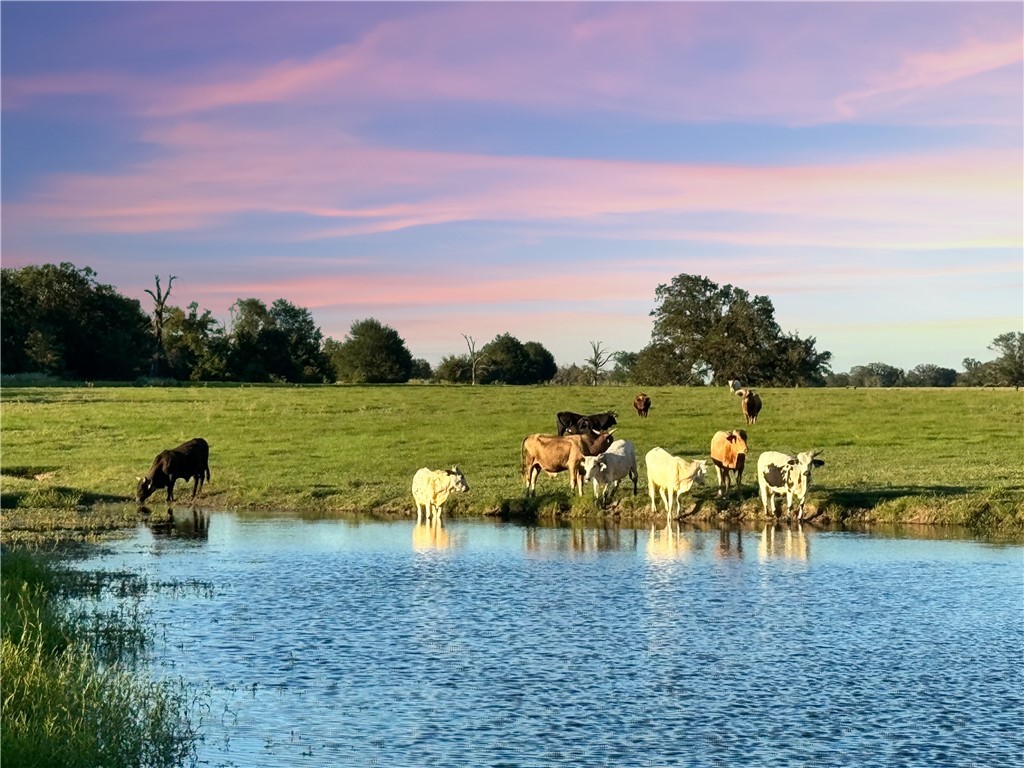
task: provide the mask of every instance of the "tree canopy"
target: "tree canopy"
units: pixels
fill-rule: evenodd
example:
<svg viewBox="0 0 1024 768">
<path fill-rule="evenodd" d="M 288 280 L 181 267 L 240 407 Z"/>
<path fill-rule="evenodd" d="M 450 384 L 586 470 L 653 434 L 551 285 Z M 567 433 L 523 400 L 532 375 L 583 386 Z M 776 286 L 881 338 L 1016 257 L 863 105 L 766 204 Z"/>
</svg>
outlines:
<svg viewBox="0 0 1024 768">
<path fill-rule="evenodd" d="M 705 277 L 680 273 L 670 283 L 657 286 L 655 293 L 657 305 L 651 314 L 654 319 L 651 344 L 640 352 L 633 368 L 639 384 L 723 384 L 731 378 L 762 386 L 823 386 L 831 358 L 831 352 L 817 353 L 814 338 L 801 339 L 795 334 L 784 334 L 775 320 L 773 303 L 765 296 L 751 296 L 748 292 L 731 285 L 720 286 Z"/>
<path fill-rule="evenodd" d="M 354 321 L 344 341 L 339 343 L 329 338 L 326 347 L 328 356 L 337 373 L 338 380 L 350 383 L 399 383 L 409 381 L 413 371 L 413 358 L 404 341 L 394 329 L 373 318 Z"/>
</svg>

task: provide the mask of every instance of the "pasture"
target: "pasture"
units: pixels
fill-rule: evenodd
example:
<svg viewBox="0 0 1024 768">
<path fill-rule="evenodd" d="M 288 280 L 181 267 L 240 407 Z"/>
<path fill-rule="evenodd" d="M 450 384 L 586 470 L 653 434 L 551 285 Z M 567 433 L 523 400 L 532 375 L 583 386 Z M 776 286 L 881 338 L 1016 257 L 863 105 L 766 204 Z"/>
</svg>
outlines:
<svg viewBox="0 0 1024 768">
<path fill-rule="evenodd" d="M 715 472 L 709 461 L 708 483 L 683 495 L 683 518 L 758 519 L 761 515 L 755 468 L 759 452 L 821 449 L 826 465 L 815 472 L 807 514 L 819 522 L 908 522 L 965 524 L 982 533 L 1024 531 L 1024 391 L 983 389 L 761 389 L 764 406 L 756 425 L 744 425 L 739 399 L 724 388 L 655 387 L 646 390 L 653 400 L 649 418 L 641 420 L 630 405 L 638 389 L 622 387 L 379 386 L 3 387 L 0 414 L 2 493 L 5 537 L 42 519 L 64 519 L 53 526 L 115 527 L 138 519 L 133 497 L 137 477 L 145 474 L 157 452 L 199 435 L 209 440 L 212 477 L 199 499 L 204 508 L 250 510 L 291 510 L 309 516 L 355 513 L 411 516 L 415 511 L 409 485 L 418 467 L 461 467 L 471 490 L 452 497 L 445 515 L 617 516 L 625 522 L 649 517 L 643 456 L 656 445 L 687 459 L 708 458 L 711 435 L 719 429 L 743 428 L 748 432 L 750 450 L 739 496 L 717 501 Z M 520 441 L 531 432 L 554 433 L 556 411 L 618 412 L 617 436 L 634 442 L 639 462 L 640 494 L 621 486 L 609 507 L 600 510 L 589 487 L 582 498 L 570 494 L 567 474 L 539 477 L 536 498 L 526 498 L 520 467 Z M 186 506 L 192 485 L 178 482 L 174 503 Z M 165 508 L 162 491 L 148 501 L 154 512 Z"/>
</svg>

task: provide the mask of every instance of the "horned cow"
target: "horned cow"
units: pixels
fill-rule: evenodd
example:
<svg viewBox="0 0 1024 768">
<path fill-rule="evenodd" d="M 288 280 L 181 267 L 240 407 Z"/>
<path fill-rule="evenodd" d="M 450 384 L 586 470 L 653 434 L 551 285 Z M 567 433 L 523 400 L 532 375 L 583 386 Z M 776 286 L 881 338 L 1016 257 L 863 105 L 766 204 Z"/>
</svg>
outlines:
<svg viewBox="0 0 1024 768">
<path fill-rule="evenodd" d="M 634 488 L 633 495 L 638 493 L 638 472 L 634 445 L 629 441 L 620 439 L 612 443 L 607 450 L 596 456 L 587 456 L 583 458 L 583 483 L 593 482 L 595 497 L 602 506 L 611 498 L 621 481 L 627 477 L 632 480 Z"/>
<path fill-rule="evenodd" d="M 728 495 L 731 484 L 732 475 L 735 475 L 735 487 L 739 489 L 744 468 L 747 451 L 747 433 L 743 430 L 717 431 L 711 440 L 710 451 L 711 459 L 716 469 L 719 484 L 718 497 Z"/>
<path fill-rule="evenodd" d="M 531 434 L 524 438 L 521 445 L 521 462 L 524 480 L 530 493 L 535 492 L 535 484 L 537 476 L 542 471 L 552 476 L 564 471 L 569 471 L 571 489 L 582 495 L 582 474 L 581 469 L 584 457 L 598 455 L 609 448 L 613 439 L 612 430 L 573 435 L 558 436 L 539 434 Z"/>
<path fill-rule="evenodd" d="M 210 480 L 209 457 L 209 446 L 206 440 L 197 437 L 183 443 L 175 448 L 163 451 L 156 456 L 146 477 L 137 479 L 136 501 L 141 504 L 158 489 L 167 488 L 167 502 L 172 502 L 174 485 L 178 478 L 187 481 L 193 478 L 194 482 L 191 499 L 194 500 L 206 480 Z"/>
</svg>

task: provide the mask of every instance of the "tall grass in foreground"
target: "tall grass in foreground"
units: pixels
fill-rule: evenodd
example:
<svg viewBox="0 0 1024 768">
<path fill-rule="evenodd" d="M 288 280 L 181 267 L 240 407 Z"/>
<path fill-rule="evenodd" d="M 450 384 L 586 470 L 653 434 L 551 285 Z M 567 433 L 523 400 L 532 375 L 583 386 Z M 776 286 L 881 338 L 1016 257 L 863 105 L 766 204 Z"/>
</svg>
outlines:
<svg viewBox="0 0 1024 768">
<path fill-rule="evenodd" d="M 174 766 L 194 761 L 195 731 L 190 721 L 190 699 L 183 685 L 151 680 L 133 664 L 140 626 L 127 624 L 120 614 L 105 619 L 72 614 L 69 605 L 85 583 L 24 550 L 3 550 L 0 577 L 3 622 L 0 631 L 0 659 L 2 663 L 0 722 L 0 764 L 19 767 L 116 768 L 123 766 Z"/>
</svg>

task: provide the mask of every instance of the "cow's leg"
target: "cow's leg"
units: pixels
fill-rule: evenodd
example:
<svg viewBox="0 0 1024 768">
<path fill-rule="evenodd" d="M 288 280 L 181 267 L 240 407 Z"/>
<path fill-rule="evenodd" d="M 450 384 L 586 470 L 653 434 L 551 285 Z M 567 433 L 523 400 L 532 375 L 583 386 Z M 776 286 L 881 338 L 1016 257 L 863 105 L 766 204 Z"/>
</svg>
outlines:
<svg viewBox="0 0 1024 768">
<path fill-rule="evenodd" d="M 191 500 L 194 501 L 198 492 L 200 486 L 201 478 L 201 474 L 194 476 L 193 491 L 191 496 Z"/>
<path fill-rule="evenodd" d="M 168 479 L 167 492 L 167 503 L 173 502 L 173 490 L 176 478 L 172 477 Z"/>
<path fill-rule="evenodd" d="M 727 491 L 727 472 L 724 472 L 722 467 L 715 462 L 715 468 L 718 481 L 718 489 L 717 496 L 720 497 L 724 496 Z"/>
<path fill-rule="evenodd" d="M 652 514 L 656 512 L 656 504 L 655 485 L 653 481 L 649 477 L 648 484 L 648 490 L 651 503 L 651 512 Z"/>
<path fill-rule="evenodd" d="M 633 495 L 636 496 L 638 493 L 638 472 L 635 466 L 630 469 L 629 476 L 633 483 L 634 489 Z"/>
</svg>

